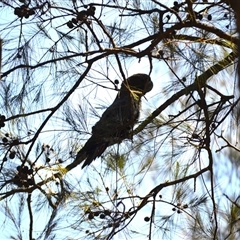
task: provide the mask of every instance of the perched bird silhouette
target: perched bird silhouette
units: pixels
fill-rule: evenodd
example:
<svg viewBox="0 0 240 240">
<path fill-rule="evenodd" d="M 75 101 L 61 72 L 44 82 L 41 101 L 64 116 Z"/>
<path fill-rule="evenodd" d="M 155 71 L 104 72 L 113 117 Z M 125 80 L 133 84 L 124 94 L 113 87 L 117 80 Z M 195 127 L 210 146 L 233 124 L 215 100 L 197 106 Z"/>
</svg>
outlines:
<svg viewBox="0 0 240 240">
<path fill-rule="evenodd" d="M 139 114 L 141 102 L 141 97 L 143 96 L 153 88 L 153 84 L 150 77 L 145 74 L 135 74 L 130 77 L 121 83 L 121 88 L 114 101 L 105 111 L 99 121 L 92 128 L 92 135 L 81 150 L 77 154 L 76 158 L 73 163 L 69 164 L 66 168 L 71 169 L 79 164 L 85 160 L 84 164 L 82 166 L 83 169 L 86 166 L 91 164 L 97 157 L 100 157 L 107 147 L 115 144 L 120 143 L 127 138 L 131 138 L 131 134 L 134 126 L 136 124 L 139 117 Z"/>
</svg>

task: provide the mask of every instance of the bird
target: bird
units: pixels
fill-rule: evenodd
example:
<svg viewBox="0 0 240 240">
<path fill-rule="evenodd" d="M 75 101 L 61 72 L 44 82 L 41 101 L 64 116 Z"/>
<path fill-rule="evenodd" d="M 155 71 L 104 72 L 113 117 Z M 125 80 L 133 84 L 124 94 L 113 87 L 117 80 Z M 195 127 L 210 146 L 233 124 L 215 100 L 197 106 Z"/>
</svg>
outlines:
<svg viewBox="0 0 240 240">
<path fill-rule="evenodd" d="M 82 169 L 87 166 L 91 164 L 96 158 L 100 157 L 107 148 L 108 147 L 115 144 L 119 144 L 125 139 L 131 138 L 131 134 L 134 126 L 137 122 L 139 118 L 140 112 L 141 103 L 141 99 L 147 92 L 151 91 L 153 87 L 153 83 L 149 75 L 141 73 L 133 75 L 126 79 L 122 82 L 121 87 L 115 99 L 112 104 L 108 107 L 102 115 L 100 119 L 92 128 L 92 134 L 80 151 L 77 154 L 75 159 L 72 163 L 67 166 L 67 169 L 71 169 L 76 166 L 83 162 Z"/>
</svg>

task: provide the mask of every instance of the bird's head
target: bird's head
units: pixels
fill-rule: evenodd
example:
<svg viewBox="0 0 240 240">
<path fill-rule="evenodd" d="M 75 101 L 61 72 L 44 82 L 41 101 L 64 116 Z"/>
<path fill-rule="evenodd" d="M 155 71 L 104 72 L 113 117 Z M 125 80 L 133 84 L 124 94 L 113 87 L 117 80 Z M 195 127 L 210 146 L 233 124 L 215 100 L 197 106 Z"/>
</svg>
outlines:
<svg viewBox="0 0 240 240">
<path fill-rule="evenodd" d="M 142 74 L 138 73 L 140 74 L 135 74 L 128 78 L 122 83 L 120 92 L 121 91 L 132 91 L 139 96 L 143 96 L 144 95 L 148 92 L 152 90 L 153 86 L 153 82 L 151 80 L 150 76 L 146 74 Z"/>
</svg>

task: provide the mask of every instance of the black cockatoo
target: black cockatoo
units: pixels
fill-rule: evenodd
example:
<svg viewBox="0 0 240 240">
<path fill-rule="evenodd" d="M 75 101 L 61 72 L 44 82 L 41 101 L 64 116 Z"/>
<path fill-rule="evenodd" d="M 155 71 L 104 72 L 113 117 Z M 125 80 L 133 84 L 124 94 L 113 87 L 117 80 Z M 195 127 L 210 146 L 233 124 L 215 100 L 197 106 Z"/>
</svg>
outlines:
<svg viewBox="0 0 240 240">
<path fill-rule="evenodd" d="M 82 167 L 83 169 L 86 165 L 90 165 L 92 161 L 101 156 L 107 147 L 115 144 L 120 143 L 125 139 L 131 137 L 131 132 L 139 117 L 139 114 L 141 102 L 141 97 L 143 96 L 153 88 L 153 84 L 150 77 L 145 74 L 135 74 L 121 83 L 121 88 L 114 101 L 106 110 L 102 115 L 100 119 L 92 128 L 92 135 L 81 150 L 77 154 L 76 159 L 67 168 L 71 169 L 85 160 L 85 161 Z"/>
</svg>

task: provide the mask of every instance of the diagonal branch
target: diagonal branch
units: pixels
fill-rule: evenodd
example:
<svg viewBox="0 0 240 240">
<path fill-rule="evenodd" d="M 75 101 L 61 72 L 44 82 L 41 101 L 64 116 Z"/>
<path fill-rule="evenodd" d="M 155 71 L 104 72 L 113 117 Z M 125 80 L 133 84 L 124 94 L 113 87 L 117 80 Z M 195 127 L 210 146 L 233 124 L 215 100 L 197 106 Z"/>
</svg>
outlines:
<svg viewBox="0 0 240 240">
<path fill-rule="evenodd" d="M 203 88 L 207 82 L 209 78 L 223 70 L 232 64 L 235 59 L 237 58 L 237 54 L 235 52 L 231 52 L 228 56 L 211 67 L 199 76 L 197 76 L 194 82 L 190 85 L 174 94 L 174 95 L 167 100 L 160 106 L 147 117 L 134 131 L 134 135 L 142 131 L 148 124 L 152 122 L 154 118 L 155 118 L 164 110 L 176 101 L 181 97 L 185 95 L 188 95 L 190 92 L 198 90 L 199 88 Z"/>
</svg>

